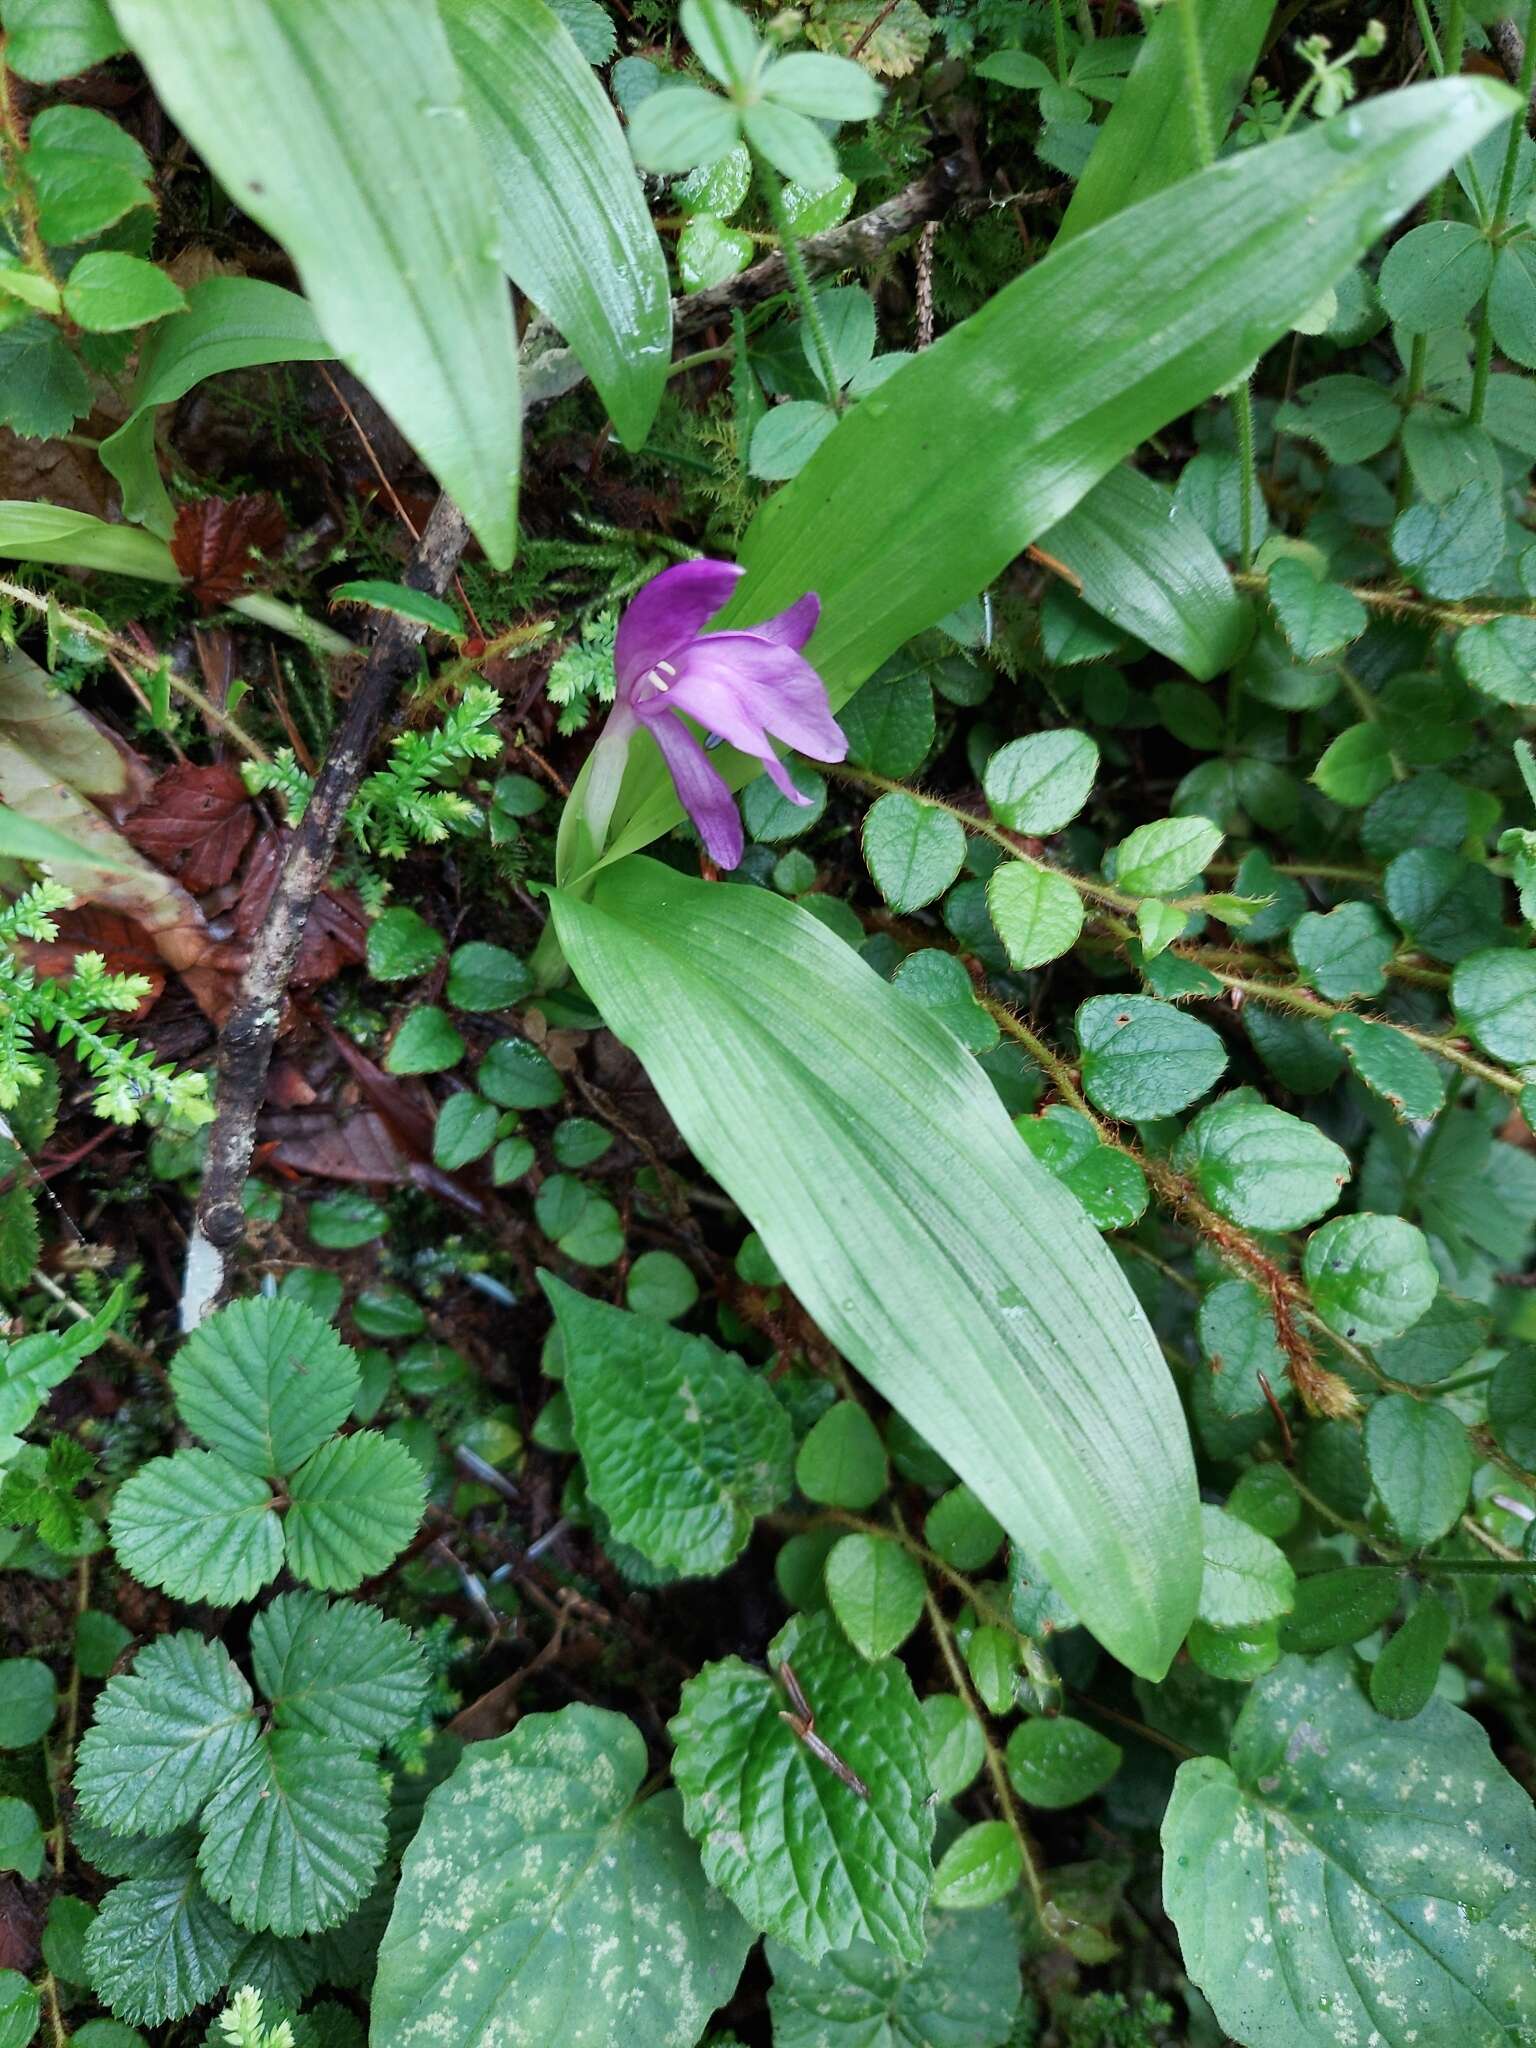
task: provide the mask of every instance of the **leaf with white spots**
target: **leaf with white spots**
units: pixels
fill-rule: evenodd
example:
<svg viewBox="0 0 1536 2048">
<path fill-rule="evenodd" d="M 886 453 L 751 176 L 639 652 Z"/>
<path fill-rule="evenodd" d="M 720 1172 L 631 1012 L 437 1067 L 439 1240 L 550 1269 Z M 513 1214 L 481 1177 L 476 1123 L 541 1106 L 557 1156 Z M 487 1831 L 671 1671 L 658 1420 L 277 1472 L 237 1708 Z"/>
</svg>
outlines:
<svg viewBox="0 0 1536 2048">
<path fill-rule="evenodd" d="M 693 1576 L 725 1571 L 746 1545 L 755 1517 L 780 1505 L 792 1489 L 792 1433 L 788 1417 L 764 1377 L 708 1340 L 584 1296 L 547 1273 L 541 1277 L 561 1330 L 574 1437 L 585 1463 L 590 1497 L 605 1513 L 615 1536 L 653 1564 Z"/>
<path fill-rule="evenodd" d="M 1482 1727 L 1443 1699 L 1433 1697 L 1412 1722 L 1388 1720 L 1365 1699 L 1347 1650 L 1311 1662 L 1289 1655 L 1256 1685 L 1234 1729 L 1230 1763 L 1200 1756 L 1181 1766 L 1163 1828 L 1165 1905 L 1178 1931 L 1187 1968 L 1227 2031 L 1250 2048 L 1513 2048 L 1532 2039 L 1536 2024 L 1536 1817 L 1527 1796 L 1495 1760 Z"/>
<path fill-rule="evenodd" d="M 810 1963 L 782 1944 L 769 1941 L 766 1952 L 774 1981 L 769 1997 L 775 2048 L 958 2048 L 996 2048 L 1012 2039 L 1020 2002 L 1018 1941 L 1006 1907 L 993 1903 L 976 1910 L 929 1914 L 927 1952 L 917 1965 L 902 1962 L 863 1942 Z"/>
<path fill-rule="evenodd" d="M 604 1709 L 573 1705 L 556 1714 L 525 1715 L 508 1736 L 469 1748 L 449 1780 L 431 1795 L 421 1828 L 406 1855 L 392 1916 L 380 1952 L 372 2004 L 374 2038 L 395 2048 L 646 2048 L 693 2048 L 712 2013 L 734 1990 L 753 1936 L 730 1904 L 708 1884 L 672 1791 L 635 1801 L 648 1767 L 645 1744 L 631 1722 Z"/>
<path fill-rule="evenodd" d="M 700 1845 L 705 1870 L 752 1923 L 812 1960 L 861 1940 L 914 1964 L 924 1953 L 923 1913 L 932 1885 L 930 1853 L 934 1829 L 923 1716 L 904 1667 L 891 1657 L 869 1664 L 848 1644 L 830 1613 L 794 1617 L 768 1649 L 773 1674 L 788 1660 L 811 1714 L 818 1754 L 781 1718 L 793 1703 L 778 1677 L 734 1657 L 711 1664 L 683 1687 L 680 1709 L 668 1728 L 676 1744 L 673 1774 L 684 1799 L 688 1829 Z M 842 1778 L 825 1752 L 862 1780 L 867 1798 Z"/>
</svg>

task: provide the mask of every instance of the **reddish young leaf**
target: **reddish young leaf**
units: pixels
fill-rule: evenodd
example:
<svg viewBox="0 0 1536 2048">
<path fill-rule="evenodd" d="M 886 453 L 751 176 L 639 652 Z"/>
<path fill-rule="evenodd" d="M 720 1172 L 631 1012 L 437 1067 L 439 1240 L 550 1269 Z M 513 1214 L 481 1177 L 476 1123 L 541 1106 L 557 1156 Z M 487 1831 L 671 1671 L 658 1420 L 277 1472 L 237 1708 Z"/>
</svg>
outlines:
<svg viewBox="0 0 1536 2048">
<path fill-rule="evenodd" d="M 177 514 L 171 545 L 172 558 L 191 584 L 193 594 L 210 608 L 226 602 L 241 588 L 256 553 L 269 554 L 282 542 L 287 530 L 282 512 L 273 497 L 262 492 L 226 500 L 213 498 L 182 505 Z"/>
<path fill-rule="evenodd" d="M 237 770 L 228 764 L 197 765 L 181 762 L 160 775 L 146 804 L 124 822 L 123 831 L 133 846 L 197 895 L 230 881 L 256 828 L 256 813 Z"/>
</svg>

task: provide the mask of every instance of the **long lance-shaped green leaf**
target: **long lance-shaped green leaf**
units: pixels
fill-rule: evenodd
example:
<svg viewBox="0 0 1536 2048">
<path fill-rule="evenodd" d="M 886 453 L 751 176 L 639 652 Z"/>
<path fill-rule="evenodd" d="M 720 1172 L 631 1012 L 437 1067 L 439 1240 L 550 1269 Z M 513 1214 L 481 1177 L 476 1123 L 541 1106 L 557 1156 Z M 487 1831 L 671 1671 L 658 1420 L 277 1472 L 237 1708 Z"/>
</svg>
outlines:
<svg viewBox="0 0 1536 2048">
<path fill-rule="evenodd" d="M 131 526 L 109 523 L 85 512 L 38 501 L 0 500 L 0 558 L 92 568 L 164 583 L 179 583 L 184 580 L 164 540 Z"/>
<path fill-rule="evenodd" d="M 520 420 L 511 302 L 497 259 L 494 194 L 435 6 L 404 0 L 112 0 L 116 19 L 169 112 L 242 209 L 279 240 L 292 258 L 322 330 L 342 361 L 365 382 L 461 509 L 494 565 L 507 567 L 515 549 Z"/>
<path fill-rule="evenodd" d="M 1042 539 L 1042 549 L 1076 575 L 1086 604 L 1204 681 L 1230 667 L 1252 633 L 1251 609 L 1239 596 L 1219 555 L 1195 516 L 1177 503 L 1168 488 L 1124 465 L 1111 471 Z"/>
<path fill-rule="evenodd" d="M 1276 0 L 1173 0 L 1153 17 L 1135 64 L 1096 141 L 1053 244 L 1056 248 L 1116 213 L 1200 170 L 1209 146 L 1220 144 L 1261 53 Z M 1198 88 L 1190 79 L 1187 43 L 1192 18 L 1201 76 Z M 1196 94 L 1202 91 L 1210 142 L 1202 137 Z"/>
<path fill-rule="evenodd" d="M 1103 1644 L 1137 1673 L 1164 1673 L 1193 1616 L 1201 1575 L 1197 1490 L 1184 1419 L 1156 1340 L 1115 1261 L 1076 1203 L 1027 1152 L 985 1076 L 940 1022 L 887 984 L 815 918 L 767 891 L 701 883 L 637 858 L 599 876 L 590 902 L 561 891 L 552 898 L 560 940 L 579 979 L 617 1035 L 637 1053 L 692 1150 L 749 1217 L 790 1287 L 854 1366 L 934 1445 L 1065 1594 Z"/>
<path fill-rule="evenodd" d="M 542 0 L 440 0 L 440 11 L 499 198 L 503 259 L 510 274 L 569 340 L 608 407 L 625 446 L 643 444 L 665 385 L 671 342 L 671 306 L 665 259 L 615 110 L 566 27 Z"/>
<path fill-rule="evenodd" d="M 1387 94 L 1283 142 L 1240 153 L 1109 219 L 1044 259 L 850 410 L 800 473 L 756 517 L 741 550 L 748 570 L 720 624 L 762 620 L 813 588 L 823 599 L 822 623 L 808 651 L 839 706 L 888 654 L 982 588 L 1142 441 L 1241 374 L 1462 155 L 1511 112 L 1510 89 L 1486 79 L 1454 79 Z M 608 860 L 643 847 L 682 816 L 654 750 L 636 745 L 616 807 Z M 581 783 L 562 832 L 561 879 L 569 882 L 595 865 L 580 825 Z M 721 748 L 712 759 L 738 786 L 760 767 Z"/>
</svg>

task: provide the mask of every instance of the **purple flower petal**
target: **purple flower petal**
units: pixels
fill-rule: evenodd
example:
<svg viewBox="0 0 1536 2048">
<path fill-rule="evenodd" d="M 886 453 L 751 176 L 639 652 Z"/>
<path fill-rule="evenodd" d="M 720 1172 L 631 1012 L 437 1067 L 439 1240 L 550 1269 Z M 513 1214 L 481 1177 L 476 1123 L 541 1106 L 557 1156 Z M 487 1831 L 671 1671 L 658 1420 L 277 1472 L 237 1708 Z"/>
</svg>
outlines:
<svg viewBox="0 0 1536 2048">
<path fill-rule="evenodd" d="M 726 782 L 711 765 L 701 744 L 678 718 L 666 716 L 646 722 L 662 752 L 679 797 L 699 832 L 709 857 L 722 869 L 734 869 L 742 859 L 744 834 L 734 798 Z"/>
<path fill-rule="evenodd" d="M 673 661 L 676 673 L 666 694 L 637 705 L 637 711 L 650 723 L 659 704 L 687 714 L 743 751 L 767 757 L 767 734 L 815 759 L 832 762 L 845 758 L 848 741 L 829 710 L 825 685 L 814 669 L 791 647 L 762 639 L 752 632 L 727 632 L 699 638 Z"/>
<path fill-rule="evenodd" d="M 619 694 L 624 696 L 657 661 L 673 655 L 695 637 L 728 600 L 743 572 L 737 565 L 706 559 L 678 563 L 649 581 L 626 608 L 618 628 L 615 650 L 615 669 Z"/>
<path fill-rule="evenodd" d="M 746 629 L 752 636 L 785 645 L 797 650 L 802 649 L 811 637 L 818 622 L 821 607 L 819 595 L 809 591 L 784 611 L 761 623 Z"/>
</svg>

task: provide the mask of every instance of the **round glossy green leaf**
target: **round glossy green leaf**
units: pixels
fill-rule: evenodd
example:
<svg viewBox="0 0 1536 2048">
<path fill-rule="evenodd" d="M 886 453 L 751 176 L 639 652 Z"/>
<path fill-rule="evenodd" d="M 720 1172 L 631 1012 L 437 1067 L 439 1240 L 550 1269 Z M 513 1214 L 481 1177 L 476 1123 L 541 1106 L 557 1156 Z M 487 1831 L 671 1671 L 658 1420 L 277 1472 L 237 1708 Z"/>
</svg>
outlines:
<svg viewBox="0 0 1536 2048">
<path fill-rule="evenodd" d="M 939 1910 L 968 1910 L 991 1905 L 1007 1897 L 1018 1886 L 1023 1870 L 1023 1853 L 1013 1829 L 1004 1821 L 983 1821 L 970 1827 L 944 1851 L 934 1874 L 933 1906 Z"/>
<path fill-rule="evenodd" d="M 995 869 L 987 884 L 987 908 L 1013 968 L 1024 970 L 1039 967 L 1061 956 L 1074 944 L 1083 926 L 1083 904 L 1079 893 L 1067 877 L 1031 862 L 1009 861 Z"/>
<path fill-rule="evenodd" d="M 1099 748 L 1085 733 L 1067 728 L 1027 736 L 1004 745 L 989 759 L 982 782 L 988 805 L 1000 823 L 1014 830 L 1044 837 L 1063 829 L 1085 805 L 1098 772 Z"/>
<path fill-rule="evenodd" d="M 1463 1423 L 1448 1409 L 1407 1394 L 1387 1395 L 1374 1402 L 1366 1415 L 1364 1429 L 1365 1450 L 1372 1483 L 1397 1533 L 1410 1548 L 1417 1549 L 1437 1540 L 1453 1528 L 1465 1508 L 1474 1470 L 1474 1457 Z"/>
<path fill-rule="evenodd" d="M 0 1660 L 0 1750 L 25 1749 L 41 1740 L 51 1725 L 57 1708 L 56 1684 L 50 1667 L 37 1659 L 23 1657 Z"/>
<path fill-rule="evenodd" d="M 867 1412 L 853 1401 L 841 1401 L 826 1412 L 813 1426 L 801 1446 L 796 1460 L 795 1477 L 800 1489 L 809 1499 L 844 1508 L 865 1509 L 875 1504 L 890 1480 L 885 1449 Z"/>
<path fill-rule="evenodd" d="M 955 1694 L 934 1694 L 921 1701 L 930 1774 L 934 1791 L 941 1800 L 954 1799 L 974 1781 L 985 1762 L 986 1746 L 982 1728 L 969 1706 Z"/>
<path fill-rule="evenodd" d="M 1402 1335 L 1427 1311 L 1438 1289 L 1438 1276 L 1423 1234 L 1416 1227 L 1397 1217 L 1360 1214 L 1333 1219 L 1311 1234 L 1304 1255 L 1304 1273 L 1316 1307 L 1329 1326 L 1343 1336 L 1368 1346 Z"/>
<path fill-rule="evenodd" d="M 1026 1804 L 1052 1810 L 1078 1804 L 1102 1788 L 1118 1769 L 1123 1756 L 1119 1746 L 1083 1722 L 1064 1716 L 1034 1718 L 1019 1725 L 1009 1738 L 1005 1755 L 1009 1779 Z"/>
<path fill-rule="evenodd" d="M 1277 1545 L 1246 1522 L 1220 1508 L 1208 1505 L 1201 1507 L 1205 1568 L 1198 1619 L 1217 1629 L 1252 1630 L 1287 1613 L 1293 1604 L 1296 1583 L 1293 1569 Z"/>
<path fill-rule="evenodd" d="M 921 1568 L 895 1539 L 852 1532 L 840 1539 L 829 1554 L 824 1567 L 824 1581 L 831 1608 L 849 1641 L 867 1659 L 874 1662 L 896 1650 L 917 1625 L 924 1608 L 925 1584 Z"/>
<path fill-rule="evenodd" d="M 1213 1086 L 1226 1067 L 1226 1051 L 1214 1030 L 1171 1004 L 1147 996 L 1092 997 L 1077 1012 L 1076 1025 L 1082 1057 L 1083 1089 L 1104 1114 L 1124 1120 L 1142 1120 L 1182 1110 Z"/>
<path fill-rule="evenodd" d="M 901 792 L 884 794 L 865 815 L 862 837 L 865 856 L 872 876 L 887 902 L 899 913 L 913 912 L 934 901 L 955 879 L 965 855 L 966 835 L 959 821 L 949 813 Z"/>
<path fill-rule="evenodd" d="M 1381 1650 L 1371 1668 L 1369 1686 L 1372 1705 L 1380 1712 L 1395 1720 L 1409 1720 L 1419 1714 L 1432 1698 L 1451 1633 L 1451 1617 L 1443 1601 L 1427 1588 L 1421 1592 L 1413 1610 Z"/>
</svg>

